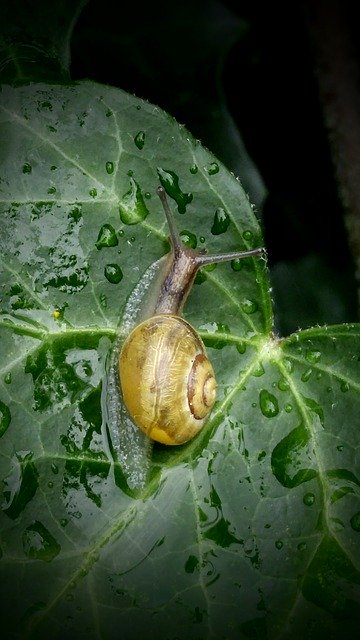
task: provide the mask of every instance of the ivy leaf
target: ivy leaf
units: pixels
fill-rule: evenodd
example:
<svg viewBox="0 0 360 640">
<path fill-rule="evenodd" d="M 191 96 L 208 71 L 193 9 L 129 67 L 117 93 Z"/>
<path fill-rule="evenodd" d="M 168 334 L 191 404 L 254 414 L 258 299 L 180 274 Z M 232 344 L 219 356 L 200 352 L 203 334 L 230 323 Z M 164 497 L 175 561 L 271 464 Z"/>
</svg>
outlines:
<svg viewBox="0 0 360 640">
<path fill-rule="evenodd" d="M 118 404 L 109 402 L 114 393 L 112 369 L 118 341 L 126 332 L 128 303 L 157 259 L 167 252 L 167 231 L 156 191 L 159 181 L 167 190 L 183 239 L 214 252 L 261 246 L 261 233 L 246 196 L 237 180 L 183 128 L 158 108 L 115 89 L 87 82 L 69 86 L 41 85 L 2 89 L 0 111 L 0 191 L 2 230 L 0 241 L 1 314 L 0 414 L 2 501 L 1 529 L 2 583 L 6 592 L 1 601 L 2 629 L 12 638 L 137 638 L 141 637 L 216 638 L 352 638 L 359 621 L 359 536 L 360 532 L 359 471 L 359 326 L 348 325 L 308 329 L 283 339 L 274 336 L 268 277 L 263 259 L 251 259 L 202 272 L 192 290 L 183 315 L 201 332 L 218 378 L 218 400 L 208 423 L 196 439 L 180 447 L 152 447 L 132 434 L 123 444 L 117 429 Z"/>
</svg>

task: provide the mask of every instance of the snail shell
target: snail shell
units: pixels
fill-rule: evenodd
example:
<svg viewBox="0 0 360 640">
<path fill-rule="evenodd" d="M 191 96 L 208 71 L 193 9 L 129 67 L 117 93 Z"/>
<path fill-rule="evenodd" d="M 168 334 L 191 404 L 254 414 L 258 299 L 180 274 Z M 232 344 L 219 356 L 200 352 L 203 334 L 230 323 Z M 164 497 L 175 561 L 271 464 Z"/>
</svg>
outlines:
<svg viewBox="0 0 360 640">
<path fill-rule="evenodd" d="M 216 392 L 216 383 L 213 368 L 207 356 L 203 342 L 191 325 L 178 315 L 160 314 L 147 319 L 135 328 L 125 341 L 119 358 L 119 373 L 124 401 L 135 423 L 152 439 L 168 445 L 183 444 L 195 436 L 202 427 L 215 402 Z"/>
<path fill-rule="evenodd" d="M 170 230 L 171 252 L 161 264 L 163 268 L 154 271 L 153 291 L 146 309 L 138 309 L 140 318 L 145 311 L 145 319 L 133 329 L 123 344 L 118 363 L 118 368 L 122 401 L 132 422 L 148 435 L 150 439 L 169 445 L 183 444 L 195 436 L 203 426 L 215 402 L 216 384 L 213 368 L 207 357 L 203 342 L 191 325 L 181 318 L 180 314 L 199 268 L 209 264 L 229 261 L 236 258 L 253 257 L 263 254 L 262 248 L 211 255 L 184 246 L 178 232 L 163 187 L 158 187 L 158 194 L 161 200 Z M 155 273 L 160 276 L 160 281 L 155 277 Z"/>
</svg>

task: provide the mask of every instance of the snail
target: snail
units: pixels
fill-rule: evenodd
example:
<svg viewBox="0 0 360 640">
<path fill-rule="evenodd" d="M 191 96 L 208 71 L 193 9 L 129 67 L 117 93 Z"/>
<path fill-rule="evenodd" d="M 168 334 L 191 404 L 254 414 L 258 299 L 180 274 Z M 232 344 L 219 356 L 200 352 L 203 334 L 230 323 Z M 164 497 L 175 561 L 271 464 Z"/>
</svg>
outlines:
<svg viewBox="0 0 360 640">
<path fill-rule="evenodd" d="M 262 254 L 263 248 L 207 256 L 205 252 L 195 250 L 184 245 L 181 240 L 163 188 L 158 186 L 157 192 L 162 204 L 170 231 L 171 251 L 167 257 L 150 316 L 135 327 L 126 338 L 119 355 L 118 370 L 123 401 L 131 419 L 151 439 L 167 445 L 177 445 L 185 443 L 198 433 L 208 418 L 216 399 L 216 383 L 214 371 L 201 338 L 190 324 L 180 315 L 199 268 L 210 264 Z"/>
</svg>

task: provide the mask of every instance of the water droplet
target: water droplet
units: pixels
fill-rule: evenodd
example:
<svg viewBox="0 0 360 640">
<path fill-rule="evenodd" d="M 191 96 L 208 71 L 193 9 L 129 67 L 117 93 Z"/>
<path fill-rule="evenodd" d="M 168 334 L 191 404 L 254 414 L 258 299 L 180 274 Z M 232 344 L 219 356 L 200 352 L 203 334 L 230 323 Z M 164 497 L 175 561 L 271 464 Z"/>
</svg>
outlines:
<svg viewBox="0 0 360 640">
<path fill-rule="evenodd" d="M 114 170 L 114 163 L 111 161 L 107 161 L 105 167 L 106 165 L 106 171 L 108 174 L 112 174 Z"/>
<path fill-rule="evenodd" d="M 211 228 L 211 233 L 214 235 L 219 235 L 223 233 L 228 229 L 230 222 L 230 218 L 227 212 L 222 207 L 218 207 L 215 212 L 213 224 Z"/>
<path fill-rule="evenodd" d="M 112 247 L 118 245 L 118 239 L 114 228 L 109 224 L 104 224 L 101 228 L 99 232 L 97 240 L 95 244 L 98 250 L 100 250 L 105 247 Z"/>
<path fill-rule="evenodd" d="M 339 452 L 342 452 L 344 448 L 344 445 L 339 445 L 336 447 Z"/>
<path fill-rule="evenodd" d="M 317 468 L 318 464 L 314 452 L 310 434 L 304 425 L 300 425 L 295 428 L 276 445 L 272 453 L 271 461 L 273 473 L 280 483 L 285 487 L 292 488 L 317 477 Z"/>
<path fill-rule="evenodd" d="M 309 368 L 301 375 L 301 379 L 303 382 L 307 382 L 310 378 L 313 370 L 311 369 L 313 368 Z"/>
<path fill-rule="evenodd" d="M 249 299 L 244 299 L 241 303 L 241 307 L 245 314 L 251 314 L 257 311 L 258 307 L 258 303 Z"/>
<path fill-rule="evenodd" d="M 259 395 L 260 403 L 260 407 L 261 411 L 265 417 L 270 418 L 275 417 L 279 412 L 279 408 L 277 398 L 272 394 L 265 389 L 261 390 Z"/>
<path fill-rule="evenodd" d="M 169 196 L 174 199 L 176 203 L 180 214 L 184 214 L 186 211 L 186 207 L 193 199 L 193 193 L 185 193 L 181 191 L 179 184 L 179 178 L 174 172 L 169 170 L 165 170 L 158 166 L 157 170 L 161 185 L 163 186 Z"/>
<path fill-rule="evenodd" d="M 105 276 L 108 281 L 113 284 L 117 284 L 122 280 L 123 276 L 122 270 L 121 269 L 119 265 L 115 264 L 107 264 L 104 271 Z"/>
<path fill-rule="evenodd" d="M 293 371 L 293 362 L 289 359 L 288 358 L 284 358 L 283 361 L 282 361 L 285 368 L 288 373 L 292 373 Z"/>
<path fill-rule="evenodd" d="M 205 238 L 204 236 L 200 236 L 199 239 L 200 243 L 203 243 L 201 244 L 205 243 Z"/>
<path fill-rule="evenodd" d="M 31 164 L 27 163 L 24 163 L 23 168 L 22 166 L 22 171 L 24 174 L 28 174 L 32 172 L 32 168 Z"/>
<path fill-rule="evenodd" d="M 51 171 L 53 171 L 57 169 L 58 168 L 54 165 L 53 164 L 50 168 Z"/>
<path fill-rule="evenodd" d="M 219 171 L 219 166 L 216 162 L 212 162 L 207 166 L 205 168 L 209 175 L 213 175 L 218 173 Z"/>
<path fill-rule="evenodd" d="M 50 489 L 54 487 L 54 483 L 53 481 L 49 481 L 47 484 L 48 488 L 50 488 Z"/>
<path fill-rule="evenodd" d="M 312 364 L 314 364 L 318 362 L 321 356 L 321 352 L 316 350 L 309 350 L 306 355 L 306 359 Z"/>
<path fill-rule="evenodd" d="M 197 557 L 193 555 L 190 555 L 187 560 L 185 564 L 185 569 L 186 573 L 194 573 L 194 571 L 199 569 L 199 561 Z"/>
<path fill-rule="evenodd" d="M 129 225 L 137 224 L 146 218 L 149 212 L 146 206 L 139 186 L 133 178 L 130 178 L 130 189 L 123 196 L 119 206 L 120 218 L 123 223 Z"/>
<path fill-rule="evenodd" d="M 311 506 L 314 504 L 315 500 L 315 496 L 313 493 L 309 492 L 303 496 L 303 503 L 307 506 Z"/>
<path fill-rule="evenodd" d="M 307 548 L 307 544 L 306 542 L 302 542 L 297 545 L 297 549 L 300 551 L 305 551 Z"/>
<path fill-rule="evenodd" d="M 61 551 L 61 547 L 53 536 L 43 524 L 39 521 L 35 521 L 25 529 L 22 538 L 23 549 L 25 554 L 30 558 L 49 562 L 53 560 Z"/>
<path fill-rule="evenodd" d="M 95 198 L 97 196 L 97 192 L 96 188 L 93 188 L 89 190 L 89 195 L 93 198 Z"/>
<path fill-rule="evenodd" d="M 50 187 L 47 191 L 47 193 L 51 195 L 51 194 L 55 194 L 56 192 L 56 188 L 57 187 L 54 186 Z"/>
<path fill-rule="evenodd" d="M 251 231 L 247 230 L 245 231 L 244 231 L 242 235 L 243 235 L 244 241 L 245 239 L 248 243 L 249 242 L 253 240 L 253 233 Z"/>
<path fill-rule="evenodd" d="M 60 519 L 60 524 L 63 528 L 64 527 L 68 524 L 68 519 L 64 518 Z"/>
<path fill-rule="evenodd" d="M 284 407 L 286 413 L 290 413 L 292 411 L 293 407 L 290 403 L 286 403 Z"/>
<path fill-rule="evenodd" d="M 240 354 L 244 354 L 246 350 L 247 345 L 246 344 L 246 343 L 241 341 L 236 344 L 236 348 L 237 350 Z"/>
<path fill-rule="evenodd" d="M 182 230 L 180 234 L 183 243 L 187 246 L 193 249 L 195 249 L 197 245 L 197 239 L 196 235 L 186 230 Z"/>
<path fill-rule="evenodd" d="M 277 386 L 280 391 L 287 391 L 289 388 L 289 382 L 283 377 L 281 377 L 278 382 L 277 385 Z"/>
<path fill-rule="evenodd" d="M 145 132 L 143 131 L 139 131 L 134 138 L 134 142 L 138 149 L 140 150 L 144 147 L 145 141 Z"/>
<path fill-rule="evenodd" d="M 349 382 L 347 381 L 341 381 L 340 388 L 341 391 L 343 392 L 347 392 L 349 390 L 350 386 Z"/>
<path fill-rule="evenodd" d="M 52 463 L 51 466 L 51 471 L 56 475 L 57 475 L 59 471 L 58 466 L 54 463 Z"/>
<path fill-rule="evenodd" d="M 198 168 L 196 164 L 192 164 L 190 167 L 190 173 L 194 175 L 195 174 L 198 172 Z"/>
<path fill-rule="evenodd" d="M 134 171 L 130 169 L 131 170 L 128 170 L 127 174 L 130 178 L 131 177 L 134 175 Z"/>
<path fill-rule="evenodd" d="M 8 428 L 10 424 L 11 420 L 11 415 L 9 407 L 4 403 L 0 400 L 0 437 L 2 437 Z"/>
<path fill-rule="evenodd" d="M 151 199 L 151 197 L 152 197 L 150 192 L 145 192 L 144 196 L 145 196 L 146 199 Z"/>
<path fill-rule="evenodd" d="M 360 512 L 355 513 L 350 520 L 350 523 L 353 530 L 357 532 L 360 532 Z"/>
<path fill-rule="evenodd" d="M 118 233 L 119 237 L 124 237 L 125 233 L 124 229 L 120 229 Z"/>
<path fill-rule="evenodd" d="M 11 384 L 12 379 L 12 375 L 11 372 L 9 372 L 4 376 L 4 380 L 5 384 Z"/>
<path fill-rule="evenodd" d="M 265 374 L 265 370 L 262 363 L 260 361 L 252 372 L 252 375 L 255 377 L 260 377 Z"/>
<path fill-rule="evenodd" d="M 33 453 L 30 451 L 18 451 L 13 458 L 13 468 L 7 477 L 3 481 L 4 487 L 3 491 L 4 501 L 2 508 L 4 512 L 9 517 L 14 520 L 19 517 L 22 512 L 34 496 L 37 490 L 39 484 L 38 479 L 39 475 L 34 463 L 32 461 Z"/>
<path fill-rule="evenodd" d="M 244 264 L 244 259 L 237 258 L 231 261 L 231 267 L 234 271 L 238 272 L 239 271 L 243 268 Z"/>
<path fill-rule="evenodd" d="M 280 540 L 276 540 L 275 542 L 275 546 L 278 550 L 282 549 L 283 545 L 283 542 Z"/>
</svg>

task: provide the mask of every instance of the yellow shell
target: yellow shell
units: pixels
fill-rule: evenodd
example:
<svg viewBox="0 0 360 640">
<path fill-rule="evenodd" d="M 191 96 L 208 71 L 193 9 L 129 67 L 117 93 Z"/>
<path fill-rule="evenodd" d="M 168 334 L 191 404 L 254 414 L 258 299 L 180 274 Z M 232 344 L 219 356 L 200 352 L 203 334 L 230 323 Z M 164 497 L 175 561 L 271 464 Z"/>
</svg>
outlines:
<svg viewBox="0 0 360 640">
<path fill-rule="evenodd" d="M 214 404 L 216 393 L 216 383 L 213 368 L 207 357 L 204 344 L 191 325 L 180 317 L 168 314 L 160 314 L 152 317 L 135 327 L 124 343 L 119 358 L 119 373 L 124 403 L 134 422 L 152 439 L 168 445 L 182 444 L 194 437 L 202 427 Z"/>
</svg>

